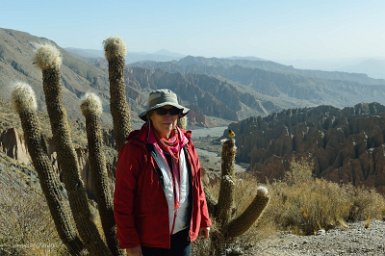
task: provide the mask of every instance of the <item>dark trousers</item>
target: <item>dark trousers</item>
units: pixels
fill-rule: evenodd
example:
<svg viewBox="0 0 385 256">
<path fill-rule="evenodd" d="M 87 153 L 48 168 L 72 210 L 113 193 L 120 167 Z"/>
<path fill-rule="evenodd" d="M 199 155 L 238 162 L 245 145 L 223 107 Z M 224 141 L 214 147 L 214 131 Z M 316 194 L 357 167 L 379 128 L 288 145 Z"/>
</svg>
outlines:
<svg viewBox="0 0 385 256">
<path fill-rule="evenodd" d="M 160 248 L 148 247 L 142 246 L 142 250 L 143 256 L 191 256 L 191 243 L 189 240 L 189 229 L 187 228 L 175 234 L 171 235 L 171 248 L 169 249 Z"/>
</svg>

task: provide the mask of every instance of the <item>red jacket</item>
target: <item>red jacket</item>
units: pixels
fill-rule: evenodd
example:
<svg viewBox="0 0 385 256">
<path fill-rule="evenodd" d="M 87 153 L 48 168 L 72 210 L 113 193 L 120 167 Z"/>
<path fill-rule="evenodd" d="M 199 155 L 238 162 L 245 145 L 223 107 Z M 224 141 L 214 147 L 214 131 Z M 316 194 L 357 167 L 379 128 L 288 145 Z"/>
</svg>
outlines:
<svg viewBox="0 0 385 256">
<path fill-rule="evenodd" d="M 164 194 L 162 185 L 157 172 L 157 166 L 147 146 L 147 134 L 148 130 L 147 125 L 143 125 L 142 129 L 131 132 L 126 143 L 119 153 L 116 172 L 116 181 L 114 197 L 114 212 L 117 229 L 117 238 L 121 248 L 128 248 L 140 245 L 145 246 L 163 248 L 170 248 L 170 237 L 167 202 Z M 191 168 L 191 181 L 192 209 L 189 236 L 192 242 L 197 238 L 200 228 L 212 226 L 200 177 L 201 171 L 198 157 L 194 146 L 191 141 L 191 132 L 182 130 L 190 142 L 186 145 L 187 155 L 187 160 Z"/>
</svg>

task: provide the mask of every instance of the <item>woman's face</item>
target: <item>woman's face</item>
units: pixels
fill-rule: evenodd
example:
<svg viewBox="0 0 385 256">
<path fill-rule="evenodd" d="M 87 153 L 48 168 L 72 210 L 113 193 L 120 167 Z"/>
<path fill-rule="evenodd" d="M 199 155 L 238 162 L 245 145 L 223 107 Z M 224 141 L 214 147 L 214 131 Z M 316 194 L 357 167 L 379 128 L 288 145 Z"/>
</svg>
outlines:
<svg viewBox="0 0 385 256">
<path fill-rule="evenodd" d="M 172 106 L 168 105 L 165 106 L 154 110 L 150 113 L 149 117 L 155 129 L 160 137 L 164 138 L 168 138 L 170 135 L 171 131 L 175 129 L 177 125 L 177 121 L 179 116 L 180 110 Z"/>
</svg>

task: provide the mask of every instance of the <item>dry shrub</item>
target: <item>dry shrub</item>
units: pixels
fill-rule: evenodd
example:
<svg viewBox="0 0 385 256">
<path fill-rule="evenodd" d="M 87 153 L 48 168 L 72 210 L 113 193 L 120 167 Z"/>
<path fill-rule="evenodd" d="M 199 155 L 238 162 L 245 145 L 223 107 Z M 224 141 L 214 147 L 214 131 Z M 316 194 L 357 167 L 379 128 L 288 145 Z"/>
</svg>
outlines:
<svg viewBox="0 0 385 256">
<path fill-rule="evenodd" d="M 369 221 L 373 219 L 383 219 L 385 215 L 385 204 L 384 197 L 373 189 L 368 189 L 364 187 L 355 187 L 346 185 L 346 187 L 350 192 L 350 196 L 352 201 L 352 205 L 350 211 L 349 218 L 348 216 L 348 221 L 358 221 L 362 220 Z"/>
<path fill-rule="evenodd" d="M 57 234 L 53 221 L 50 216 L 48 207 L 42 194 L 28 187 L 22 188 L 15 188 L 5 184 L 1 184 L 0 197 L 0 255 L 65 255 L 65 250 Z"/>
<path fill-rule="evenodd" d="M 275 182 L 269 186 L 272 193 L 272 199 L 264 215 L 274 219 L 273 220 L 280 229 L 288 229 L 297 233 L 306 235 L 313 234 L 320 229 L 329 229 L 341 225 L 346 226 L 345 221 L 354 220 L 367 220 L 373 218 L 382 218 L 384 211 L 384 198 L 373 190 L 366 190 L 363 188 L 355 188 L 351 185 L 342 185 L 321 179 L 316 179 L 311 176 L 312 172 L 312 165 L 308 162 L 304 160 L 292 160 L 291 167 L 284 180 Z"/>
</svg>

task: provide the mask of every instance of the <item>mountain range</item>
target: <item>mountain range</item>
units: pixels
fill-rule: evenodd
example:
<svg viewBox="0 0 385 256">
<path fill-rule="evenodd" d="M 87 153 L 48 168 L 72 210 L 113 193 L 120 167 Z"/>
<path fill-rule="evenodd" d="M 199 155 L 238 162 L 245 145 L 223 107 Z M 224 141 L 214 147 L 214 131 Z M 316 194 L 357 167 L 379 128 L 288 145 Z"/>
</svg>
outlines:
<svg viewBox="0 0 385 256">
<path fill-rule="evenodd" d="M 142 52 L 128 52 L 126 58 L 126 63 L 133 63 L 143 61 L 157 61 L 161 62 L 166 61 L 178 60 L 186 56 L 184 55 L 168 51 L 163 49 L 152 53 Z M 89 49 L 73 48 L 64 48 L 68 52 L 79 56 L 87 58 L 104 58 L 104 51 L 102 50 Z"/>
<path fill-rule="evenodd" d="M 331 71 L 337 71 L 355 73 L 362 73 L 366 74 L 370 77 L 380 79 L 385 79 L 385 58 L 371 58 L 355 58 L 332 60 L 285 60 L 284 63 L 289 63 L 294 66 L 298 68 L 316 69 L 320 70 Z"/>
<path fill-rule="evenodd" d="M 208 126 L 226 124 L 252 116 L 265 116 L 284 109 L 330 105 L 337 107 L 352 106 L 361 102 L 377 102 L 385 104 L 385 80 L 371 78 L 364 74 L 297 69 L 291 66 L 256 58 L 209 58 L 184 56 L 163 51 L 157 55 L 168 56 L 160 61 L 148 61 L 150 56 L 142 58 L 143 61 L 133 63 L 129 61 L 125 72 L 128 98 L 133 112 L 138 113 L 144 109 L 149 90 L 160 88 L 170 88 L 179 95 L 181 103 L 191 108 L 190 121 L 191 125 Z M 33 65 L 33 55 L 38 45 L 47 43 L 55 45 L 61 52 L 63 61 L 62 68 L 62 83 L 64 87 L 64 100 L 70 116 L 78 119 L 80 115 L 78 100 L 85 92 L 92 91 L 96 93 L 102 98 L 105 114 L 104 119 L 109 122 L 108 85 L 107 63 L 102 55 L 103 51 L 72 49 L 63 49 L 53 41 L 23 32 L 7 29 L 0 29 L 0 82 L 1 98 L 8 99 L 10 90 L 9 85 L 16 80 L 26 81 L 32 85 L 36 92 L 40 108 L 44 110 L 44 97 L 42 91 L 40 70 Z M 139 119 L 134 119 L 135 124 L 139 125 Z"/>
</svg>

